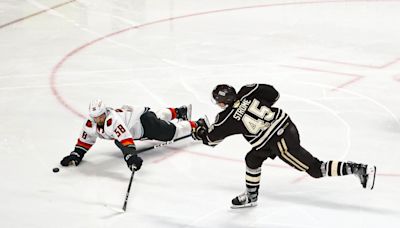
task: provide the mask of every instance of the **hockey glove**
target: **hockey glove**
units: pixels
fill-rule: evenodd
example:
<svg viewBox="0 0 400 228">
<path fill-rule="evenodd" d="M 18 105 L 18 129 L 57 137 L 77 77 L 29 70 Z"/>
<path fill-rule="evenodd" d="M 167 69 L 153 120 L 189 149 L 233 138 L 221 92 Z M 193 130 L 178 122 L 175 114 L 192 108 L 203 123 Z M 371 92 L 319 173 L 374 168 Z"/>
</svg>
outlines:
<svg viewBox="0 0 400 228">
<path fill-rule="evenodd" d="M 132 171 L 133 168 L 136 172 L 137 171 L 141 168 L 143 161 L 139 156 L 129 153 L 131 154 L 126 154 L 124 157 L 125 160 L 129 169 Z"/>
<path fill-rule="evenodd" d="M 82 161 L 83 155 L 84 154 L 80 154 L 74 151 L 70 153 L 71 154 L 67 156 L 62 159 L 60 163 L 63 166 L 68 166 L 72 165 L 74 166 L 78 166 L 81 161 Z"/>
<path fill-rule="evenodd" d="M 196 140 L 202 140 L 206 137 L 208 130 L 208 126 L 205 120 L 201 118 L 197 121 L 196 122 L 196 128 L 193 128 L 192 131 L 192 137 Z"/>
</svg>

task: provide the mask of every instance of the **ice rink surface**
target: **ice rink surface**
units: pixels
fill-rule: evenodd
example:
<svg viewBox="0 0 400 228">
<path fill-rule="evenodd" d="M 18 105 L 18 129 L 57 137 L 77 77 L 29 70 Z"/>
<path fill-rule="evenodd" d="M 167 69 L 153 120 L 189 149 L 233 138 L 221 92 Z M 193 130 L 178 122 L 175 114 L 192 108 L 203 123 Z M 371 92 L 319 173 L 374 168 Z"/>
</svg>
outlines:
<svg viewBox="0 0 400 228">
<path fill-rule="evenodd" d="M 0 227 L 13 227 L 114 227 L 293 227 L 297 228 L 318 227 L 334 228 L 339 227 L 400 227 L 400 153 L 399 149 L 400 123 L 400 1 L 393 0 L 371 1 L 234 0 L 215 1 L 173 0 L 30 0 L 22 1 L 2 0 L 0 4 L 0 102 L 1 109 L 0 146 Z M 244 156 L 251 146 L 240 136 L 232 136 L 214 148 L 204 146 L 189 139 L 143 154 L 144 166 L 135 176 L 126 214 L 119 214 L 110 209 L 122 207 L 130 175 L 121 153 L 111 141 L 99 140 L 88 153 L 79 167 L 63 168 L 56 174 L 51 171 L 74 147 L 91 99 L 101 97 L 109 106 L 116 107 L 126 104 L 149 106 L 155 109 L 192 103 L 194 119 L 207 114 L 212 119 L 220 110 L 210 102 L 210 92 L 217 83 L 233 84 L 237 89 L 251 82 L 273 84 L 282 94 L 276 105 L 288 112 L 299 129 L 303 146 L 321 160 L 347 160 L 376 164 L 378 169 L 375 190 L 364 190 L 355 176 L 314 179 L 289 167 L 278 159 L 266 161 L 263 166 L 258 207 L 238 210 L 230 210 L 230 200 L 245 190 L 244 173 Z M 154 142 L 137 142 L 137 147 L 144 147 Z"/>
</svg>

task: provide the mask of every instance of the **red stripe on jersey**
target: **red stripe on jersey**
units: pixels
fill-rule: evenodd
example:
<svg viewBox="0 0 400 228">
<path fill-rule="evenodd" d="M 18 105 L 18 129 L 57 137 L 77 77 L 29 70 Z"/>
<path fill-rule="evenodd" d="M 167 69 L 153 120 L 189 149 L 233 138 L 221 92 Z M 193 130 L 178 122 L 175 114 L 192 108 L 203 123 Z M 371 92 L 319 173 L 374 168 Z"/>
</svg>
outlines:
<svg viewBox="0 0 400 228">
<path fill-rule="evenodd" d="M 175 108 L 168 108 L 171 112 L 172 116 L 171 120 L 175 119 L 177 116 L 177 114 Z"/>
<path fill-rule="evenodd" d="M 121 144 L 124 146 L 130 145 L 134 144 L 134 142 L 132 138 L 127 138 L 129 139 L 125 139 L 121 141 Z"/>
<path fill-rule="evenodd" d="M 88 150 L 92 147 L 92 144 L 90 144 L 80 141 L 80 139 L 78 139 L 78 141 L 76 145 L 79 146 L 80 146 Z"/>
</svg>

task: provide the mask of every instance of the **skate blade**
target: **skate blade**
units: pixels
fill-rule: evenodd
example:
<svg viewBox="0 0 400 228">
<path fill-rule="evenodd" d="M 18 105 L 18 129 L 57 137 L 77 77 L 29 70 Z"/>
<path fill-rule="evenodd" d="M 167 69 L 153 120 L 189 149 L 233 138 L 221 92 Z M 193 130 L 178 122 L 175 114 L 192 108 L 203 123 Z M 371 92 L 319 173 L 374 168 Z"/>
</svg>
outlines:
<svg viewBox="0 0 400 228">
<path fill-rule="evenodd" d="M 188 121 L 191 121 L 192 111 L 192 104 L 189 104 L 187 107 L 187 117 Z"/>
<path fill-rule="evenodd" d="M 237 209 L 244 208 L 253 207 L 257 206 L 257 202 L 250 202 L 252 203 L 247 203 L 243 205 L 231 205 L 232 210 L 233 209 Z"/>
<path fill-rule="evenodd" d="M 373 189 L 375 184 L 376 170 L 376 166 L 372 166 L 368 165 L 367 168 L 368 179 L 367 180 L 366 188 L 371 190 Z"/>
</svg>

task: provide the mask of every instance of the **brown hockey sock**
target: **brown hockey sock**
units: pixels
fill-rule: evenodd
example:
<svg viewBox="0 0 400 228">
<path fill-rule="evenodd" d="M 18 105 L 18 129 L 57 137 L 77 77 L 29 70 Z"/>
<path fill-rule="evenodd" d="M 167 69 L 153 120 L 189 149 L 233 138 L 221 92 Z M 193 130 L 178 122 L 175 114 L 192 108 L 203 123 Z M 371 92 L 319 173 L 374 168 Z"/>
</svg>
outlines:
<svg viewBox="0 0 400 228">
<path fill-rule="evenodd" d="M 256 169 L 252 169 L 248 167 L 246 167 L 246 185 L 247 191 L 249 194 L 250 200 L 253 201 L 257 201 L 259 185 L 260 185 L 261 171 L 261 167 L 260 167 Z"/>
<path fill-rule="evenodd" d="M 326 161 L 328 162 L 323 162 L 321 166 L 321 169 L 323 176 L 340 176 L 352 174 L 357 172 L 360 165 L 352 162 L 332 161 Z"/>
</svg>

